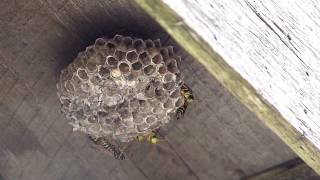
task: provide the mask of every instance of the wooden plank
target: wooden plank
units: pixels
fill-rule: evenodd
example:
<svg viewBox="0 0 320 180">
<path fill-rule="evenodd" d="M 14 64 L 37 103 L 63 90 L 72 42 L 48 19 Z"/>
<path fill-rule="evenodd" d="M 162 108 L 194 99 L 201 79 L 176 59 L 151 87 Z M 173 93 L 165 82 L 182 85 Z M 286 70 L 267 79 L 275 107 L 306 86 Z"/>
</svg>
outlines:
<svg viewBox="0 0 320 180">
<path fill-rule="evenodd" d="M 183 119 L 177 122 L 177 128 L 170 129 L 167 139 L 174 149 L 195 172 L 201 179 L 234 179 L 241 179 L 248 176 L 296 157 L 296 155 L 251 112 L 249 111 L 236 99 L 197 61 L 180 48 L 173 40 L 169 40 L 166 44 L 174 46 L 177 54 L 181 55 L 183 62 L 180 66 L 185 77 L 185 81 L 193 91 L 196 100 L 190 104 Z"/>
<path fill-rule="evenodd" d="M 48 0 L 33 0 L 22 3 L 9 1 L 0 2 L 0 6 L 5 11 L 1 11 L 0 24 L 1 29 L 0 58 L 0 110 L 1 143 L 0 148 L 1 161 L 0 166 L 0 178 L 10 179 L 106 179 L 146 179 L 140 171 L 129 161 L 119 162 L 110 157 L 97 153 L 91 146 L 75 146 L 73 140 L 80 137 L 86 143 L 90 143 L 86 136 L 75 137 L 69 138 L 71 128 L 60 114 L 60 105 L 56 93 L 56 78 L 62 67 L 73 59 L 75 55 L 88 44 L 84 43 L 92 43 L 97 36 L 97 30 L 86 25 L 91 23 L 83 20 L 83 13 L 74 3 L 63 0 L 56 1 Z M 102 19 L 112 19 L 111 15 L 106 17 L 105 11 L 98 16 Z M 86 1 L 86 4 L 94 4 L 97 2 Z M 129 5 L 121 8 L 131 9 Z M 83 33 L 87 29 L 90 35 Z M 64 26 L 63 21 L 70 24 Z M 117 1 L 112 5 L 117 6 Z M 81 25 L 81 21 L 87 23 Z M 111 170 L 113 173 L 108 174 Z"/>
<path fill-rule="evenodd" d="M 9 87 L 0 87 L 0 129 L 6 129 L 0 132 L 1 136 L 0 141 L 6 146 L 0 146 L 0 160 L 0 167 L 1 175 L 6 179 L 107 179 L 175 179 L 239 179 L 260 171 L 274 165 L 297 157 L 252 114 L 235 99 L 196 61 L 184 52 L 180 52 L 181 47 L 175 44 L 159 25 L 133 1 L 121 0 L 110 1 L 100 0 L 32 0 L 21 4 L 20 2 L 0 3 L 1 8 L 10 13 L 0 17 L 1 36 L 0 53 L 0 74 L 4 76 L 0 83 Z M 154 39 L 159 38 L 168 45 L 174 45 L 184 60 L 183 69 L 187 82 L 195 92 L 198 100 L 188 108 L 186 116 L 168 136 L 168 142 L 157 146 L 136 144 L 130 147 L 127 160 L 120 162 L 97 151 L 86 135 L 78 133 L 71 133 L 71 128 L 60 112 L 60 105 L 56 93 L 55 83 L 61 69 L 73 59 L 77 53 L 103 35 L 112 36 L 117 33 L 133 36 Z M 197 124 L 194 119 L 201 121 Z"/>
<path fill-rule="evenodd" d="M 191 180 L 199 180 L 199 178 L 194 170 L 189 167 L 184 161 L 177 153 L 174 148 L 173 148 L 166 142 L 161 143 L 158 145 L 153 145 L 149 143 L 145 142 L 140 143 L 135 141 L 129 146 L 126 152 L 128 157 L 143 174 L 149 179 L 172 179 L 172 180 L 181 178 Z"/>
<path fill-rule="evenodd" d="M 318 42 L 315 34 L 319 28 L 314 21 L 309 20 L 301 24 L 302 28 L 307 28 L 311 36 L 294 34 L 284 34 L 279 25 L 270 25 L 261 15 L 255 6 L 265 9 L 276 8 L 291 16 L 278 17 L 295 19 L 290 29 L 297 28 L 302 32 L 298 24 L 312 14 L 318 17 L 319 12 L 316 5 L 304 15 L 299 15 L 307 6 L 304 1 L 280 4 L 272 1 L 264 6 L 264 1 L 223 1 L 219 2 L 188 0 L 169 1 L 141 0 L 135 1 L 152 16 L 192 55 L 198 60 L 234 95 L 263 121 L 309 165 L 318 173 L 320 173 L 320 138 L 317 134 L 320 129 L 315 123 L 319 116 L 319 95 L 318 91 L 319 81 L 319 74 L 317 70 L 319 66 L 316 55 Z M 287 44 L 291 38 L 299 37 L 314 37 L 312 40 L 305 39 L 298 45 L 303 48 L 299 51 Z M 305 54 L 296 54 L 303 49 L 309 48 Z M 279 32 L 286 35 L 286 41 Z M 270 20 L 276 13 L 272 11 Z M 300 42 L 296 41 L 293 45 Z M 311 32 L 313 28 L 315 32 Z"/>
<path fill-rule="evenodd" d="M 276 180 L 282 180 L 303 179 L 315 179 L 313 180 L 319 179 L 319 176 L 308 166 L 300 159 L 294 159 L 294 160 L 284 163 L 276 167 L 267 170 L 248 178 L 247 180 L 271 180 L 269 179 Z"/>
</svg>

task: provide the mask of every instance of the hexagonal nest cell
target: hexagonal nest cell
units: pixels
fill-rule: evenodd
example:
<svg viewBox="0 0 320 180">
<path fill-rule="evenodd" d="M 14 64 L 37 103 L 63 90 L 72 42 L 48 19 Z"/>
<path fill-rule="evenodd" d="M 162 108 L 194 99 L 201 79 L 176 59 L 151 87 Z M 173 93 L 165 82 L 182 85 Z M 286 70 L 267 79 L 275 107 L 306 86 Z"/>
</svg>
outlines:
<svg viewBox="0 0 320 180">
<path fill-rule="evenodd" d="M 113 38 L 98 38 L 93 45 L 87 47 L 85 51 L 79 53 L 75 60 L 64 69 L 62 70 L 57 87 L 63 113 L 75 130 L 79 130 L 92 136 L 97 137 L 104 137 L 123 142 L 129 142 L 139 135 L 147 135 L 152 131 L 168 123 L 184 99 L 180 93 L 180 89 L 183 83 L 181 73 L 179 68 L 181 61 L 180 57 L 175 55 L 172 47 L 164 47 L 160 44 L 160 40 L 145 40 L 117 35 Z"/>
</svg>

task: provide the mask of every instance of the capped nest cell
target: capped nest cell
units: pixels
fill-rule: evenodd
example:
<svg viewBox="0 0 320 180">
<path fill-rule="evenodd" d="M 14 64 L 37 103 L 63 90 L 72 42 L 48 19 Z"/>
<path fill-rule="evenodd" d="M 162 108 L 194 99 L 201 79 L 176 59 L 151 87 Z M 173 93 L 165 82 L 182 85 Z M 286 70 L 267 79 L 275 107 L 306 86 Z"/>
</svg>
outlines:
<svg viewBox="0 0 320 180">
<path fill-rule="evenodd" d="M 145 135 L 169 122 L 171 117 L 184 102 L 180 89 L 183 83 L 180 68 L 180 58 L 174 54 L 172 47 L 162 47 L 159 40 L 145 40 L 117 35 L 113 38 L 98 38 L 93 45 L 87 47 L 85 51 L 79 53 L 73 62 L 61 72 L 60 79 L 57 84 L 58 94 L 62 107 L 62 111 L 74 129 L 81 131 L 95 137 L 102 137 L 123 142 L 129 142 L 139 135 Z"/>
</svg>

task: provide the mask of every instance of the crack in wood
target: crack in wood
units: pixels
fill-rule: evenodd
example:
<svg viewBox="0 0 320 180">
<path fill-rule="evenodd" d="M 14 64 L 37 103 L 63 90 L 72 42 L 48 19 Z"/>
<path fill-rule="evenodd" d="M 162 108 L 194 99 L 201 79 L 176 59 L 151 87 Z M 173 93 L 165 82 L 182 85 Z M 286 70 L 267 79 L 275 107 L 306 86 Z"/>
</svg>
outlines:
<svg viewBox="0 0 320 180">
<path fill-rule="evenodd" d="M 298 49 L 293 46 L 291 42 L 290 43 L 292 46 L 293 47 L 289 46 L 289 45 L 277 32 L 262 16 L 251 3 L 246 0 L 245 1 L 245 2 L 248 6 L 254 13 L 269 29 L 274 32 L 285 46 L 289 48 L 292 53 L 307 67 L 305 68 L 309 68 L 302 58 L 298 55 L 296 51 L 300 52 L 298 50 Z M 272 21 L 275 26 L 279 29 L 282 34 L 286 36 L 290 41 L 291 39 L 291 38 L 289 34 L 287 33 L 282 29 L 273 21 Z"/>
</svg>

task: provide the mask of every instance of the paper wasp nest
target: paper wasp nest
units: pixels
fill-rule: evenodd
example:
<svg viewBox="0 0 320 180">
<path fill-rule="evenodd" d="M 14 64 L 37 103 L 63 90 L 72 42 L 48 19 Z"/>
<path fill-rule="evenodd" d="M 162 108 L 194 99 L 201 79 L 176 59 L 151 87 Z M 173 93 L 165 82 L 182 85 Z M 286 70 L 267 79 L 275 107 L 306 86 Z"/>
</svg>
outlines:
<svg viewBox="0 0 320 180">
<path fill-rule="evenodd" d="M 181 59 L 174 55 L 172 47 L 162 47 L 159 40 L 154 41 L 138 39 L 116 35 L 113 39 L 101 38 L 97 39 L 94 45 L 87 47 L 85 51 L 79 53 L 76 59 L 67 68 L 63 69 L 60 76 L 60 80 L 57 85 L 58 93 L 62 106 L 62 111 L 73 126 L 74 130 L 78 130 L 96 137 L 105 137 L 124 142 L 129 142 L 138 135 L 146 134 L 155 129 L 156 129 L 169 122 L 172 114 L 176 112 L 177 108 L 183 105 L 184 99 L 181 95 L 180 88 L 183 83 L 179 67 Z"/>
</svg>

